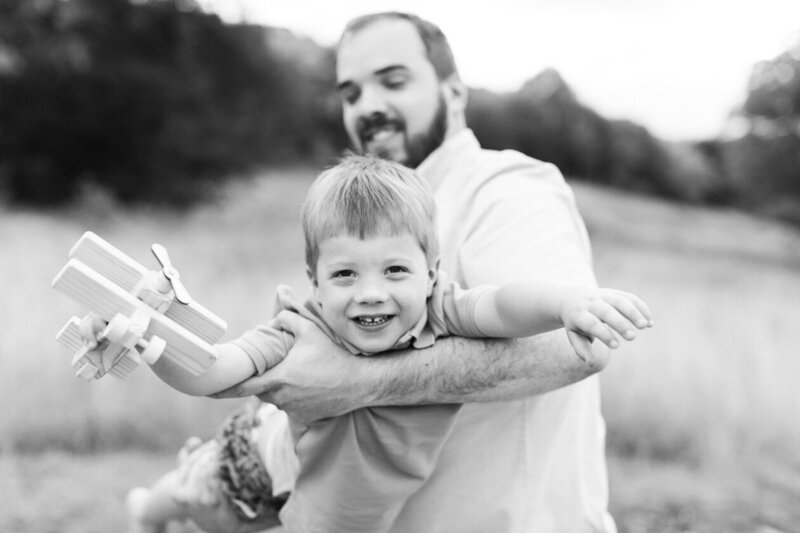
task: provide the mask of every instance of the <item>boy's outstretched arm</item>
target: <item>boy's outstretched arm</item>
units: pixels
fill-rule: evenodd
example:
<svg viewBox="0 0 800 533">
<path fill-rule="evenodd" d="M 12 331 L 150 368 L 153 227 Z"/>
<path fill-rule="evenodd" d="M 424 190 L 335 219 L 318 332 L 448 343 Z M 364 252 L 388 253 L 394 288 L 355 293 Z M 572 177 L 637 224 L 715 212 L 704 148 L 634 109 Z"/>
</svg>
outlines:
<svg viewBox="0 0 800 533">
<path fill-rule="evenodd" d="M 256 374 L 257 369 L 252 360 L 242 348 L 234 343 L 222 343 L 212 346 L 218 357 L 211 366 L 198 375 L 191 374 L 188 370 L 172 359 L 162 356 L 149 366 L 157 376 L 169 386 L 183 393 L 195 396 L 208 396 L 228 388 Z M 98 346 L 98 334 L 106 327 L 107 322 L 97 315 L 91 313 L 85 318 L 86 324 L 81 326 L 81 334 L 86 342 Z M 285 349 L 282 353 L 278 353 L 284 346 L 279 343 L 274 343 L 275 352 L 274 359 L 278 360 L 285 356 Z"/>
<path fill-rule="evenodd" d="M 614 289 L 599 289 L 592 287 L 538 282 L 533 280 L 519 280 L 483 293 L 476 304 L 475 312 L 477 327 L 488 337 L 526 337 L 565 327 L 570 341 L 581 359 L 592 357 L 588 347 L 595 338 L 612 348 L 619 346 L 617 335 L 627 340 L 632 340 L 636 337 L 635 329 L 643 329 L 653 325 L 651 312 L 645 303 L 635 295 Z"/>
<path fill-rule="evenodd" d="M 599 342 L 589 346 L 590 353 L 585 362 L 577 358 L 563 329 L 524 339 L 471 339 L 451 337 L 439 339 L 431 348 L 400 350 L 373 357 L 356 357 L 338 347 L 313 323 L 294 313 L 281 312 L 275 323 L 295 336 L 295 343 L 288 357 L 262 375 L 249 379 L 214 397 L 238 397 L 256 395 L 302 421 L 307 422 L 338 415 L 366 406 L 405 405 L 505 401 L 548 392 L 579 381 L 601 370 L 608 361 L 608 351 Z"/>
<path fill-rule="evenodd" d="M 232 343 L 223 343 L 214 346 L 218 356 L 216 361 L 200 375 L 192 375 L 176 363 L 165 357 L 160 358 L 151 367 L 154 373 L 169 386 L 183 393 L 195 396 L 208 396 L 228 388 L 256 374 L 256 368 L 252 361 L 242 348 Z"/>
<path fill-rule="evenodd" d="M 450 337 L 440 339 L 430 348 L 398 351 L 371 357 L 355 357 L 340 350 L 311 323 L 297 316 L 279 315 L 283 329 L 295 334 L 295 345 L 285 360 L 259 377 L 252 378 L 220 395 L 224 397 L 257 395 L 303 421 L 311 421 L 368 406 L 508 401 L 552 391 L 577 382 L 600 371 L 608 362 L 608 349 L 603 343 L 586 344 L 585 362 L 577 357 L 564 329 L 521 339 L 470 339 Z M 472 201 L 464 219 L 453 220 L 449 230 L 470 228 L 468 236 L 458 244 L 457 259 L 466 288 L 484 285 L 498 286 L 523 278 L 552 282 L 594 284 L 587 238 L 571 196 L 557 170 L 548 164 L 512 168 L 496 176 L 484 185 Z M 442 236 L 451 234 L 440 228 Z"/>
</svg>

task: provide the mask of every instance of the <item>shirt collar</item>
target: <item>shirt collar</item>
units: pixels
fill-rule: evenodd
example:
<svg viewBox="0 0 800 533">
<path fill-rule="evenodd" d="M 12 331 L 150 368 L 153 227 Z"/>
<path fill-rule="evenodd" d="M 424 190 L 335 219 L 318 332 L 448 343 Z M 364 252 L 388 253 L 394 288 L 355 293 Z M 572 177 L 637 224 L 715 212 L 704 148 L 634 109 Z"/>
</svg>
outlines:
<svg viewBox="0 0 800 533">
<path fill-rule="evenodd" d="M 372 355 L 361 351 L 351 343 L 337 335 L 333 331 L 321 318 L 322 310 L 318 302 L 312 298 L 307 299 L 305 306 L 299 306 L 294 300 L 290 289 L 286 288 L 279 292 L 279 301 L 283 308 L 292 310 L 313 321 L 338 345 L 355 355 Z M 432 331 L 427 326 L 428 318 L 427 305 L 420 318 L 410 330 L 400 337 L 397 342 L 388 350 L 395 350 L 407 348 L 411 346 L 415 348 L 425 348 L 434 344 L 435 337 Z"/>
<path fill-rule="evenodd" d="M 435 339 L 432 331 L 427 327 L 428 319 L 428 311 L 426 306 L 418 322 L 405 334 L 400 338 L 392 349 L 402 349 L 411 346 L 415 348 L 425 348 L 433 345 Z"/>
<path fill-rule="evenodd" d="M 450 136 L 419 165 L 416 170 L 424 177 L 428 180 L 432 188 L 435 189 L 441 180 L 456 163 L 460 161 L 464 154 L 472 151 L 480 149 L 480 145 L 472 130 L 468 128 L 465 128 Z"/>
</svg>

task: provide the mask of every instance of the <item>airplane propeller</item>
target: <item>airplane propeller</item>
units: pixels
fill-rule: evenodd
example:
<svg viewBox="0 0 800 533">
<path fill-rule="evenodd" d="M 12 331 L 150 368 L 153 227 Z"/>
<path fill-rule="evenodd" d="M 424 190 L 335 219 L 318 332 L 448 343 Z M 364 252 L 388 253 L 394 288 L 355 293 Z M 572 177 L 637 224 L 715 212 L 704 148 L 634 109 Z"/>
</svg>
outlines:
<svg viewBox="0 0 800 533">
<path fill-rule="evenodd" d="M 176 300 L 185 305 L 189 304 L 192 300 L 187 290 L 180 279 L 180 274 L 176 268 L 172 265 L 169 256 L 165 247 L 159 244 L 154 243 L 151 248 L 152 252 L 161 266 L 163 275 L 168 281 L 173 289 Z"/>
</svg>

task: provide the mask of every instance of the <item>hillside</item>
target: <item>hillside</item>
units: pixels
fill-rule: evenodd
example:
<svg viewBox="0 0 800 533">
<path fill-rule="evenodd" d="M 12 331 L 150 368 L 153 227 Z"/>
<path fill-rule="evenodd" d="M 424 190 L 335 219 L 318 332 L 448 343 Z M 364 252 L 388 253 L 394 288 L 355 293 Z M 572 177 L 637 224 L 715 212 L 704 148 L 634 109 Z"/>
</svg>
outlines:
<svg viewBox="0 0 800 533">
<path fill-rule="evenodd" d="M 690 207 L 576 182 L 575 193 L 592 237 L 598 279 L 602 285 L 628 289 L 644 297 L 655 314 L 656 326 L 616 352 L 602 377 L 610 454 L 616 457 L 612 471 L 612 495 L 626 500 L 619 511 L 635 514 L 642 504 L 655 513 L 677 512 L 694 504 L 740 509 L 747 527 L 724 530 L 753 531 L 758 523 L 789 530 L 800 518 L 790 507 L 775 502 L 800 497 L 800 425 L 796 423 L 797 390 L 800 300 L 800 231 L 737 212 Z M 56 332 L 71 314 L 82 312 L 48 285 L 65 261 L 68 250 L 84 230 L 92 229 L 146 265 L 156 266 L 148 251 L 152 242 L 164 243 L 193 297 L 229 321 L 229 332 L 237 332 L 271 313 L 273 286 L 285 281 L 303 291 L 302 245 L 297 217 L 300 201 L 314 173 L 309 168 L 267 172 L 253 182 L 236 182 L 217 203 L 197 207 L 182 215 L 149 209 L 123 210 L 101 195 L 88 200 L 80 207 L 45 213 L 17 208 L 0 211 L 0 290 L 5 304 L 0 312 L 4 333 L 0 338 L 0 405 L 0 453 L 60 450 L 88 453 L 130 449 L 172 452 L 188 434 L 212 435 L 216 424 L 235 403 L 189 398 L 167 389 L 141 368 L 125 382 L 108 379 L 88 385 L 72 376 L 68 354 L 52 340 Z M 679 494 L 670 483 L 656 488 L 643 473 L 655 465 L 669 479 L 678 478 L 689 487 Z M 11 497 L 11 518 L 31 508 Z M 47 495 L 47 475 L 32 481 Z M 774 498 L 756 495 L 764 487 L 771 487 Z M 662 496 L 679 510 L 660 506 Z M 708 489 L 721 498 L 708 503 Z M 636 474 L 639 486 L 624 482 Z M 692 514 L 679 517 L 691 523 Z"/>
</svg>

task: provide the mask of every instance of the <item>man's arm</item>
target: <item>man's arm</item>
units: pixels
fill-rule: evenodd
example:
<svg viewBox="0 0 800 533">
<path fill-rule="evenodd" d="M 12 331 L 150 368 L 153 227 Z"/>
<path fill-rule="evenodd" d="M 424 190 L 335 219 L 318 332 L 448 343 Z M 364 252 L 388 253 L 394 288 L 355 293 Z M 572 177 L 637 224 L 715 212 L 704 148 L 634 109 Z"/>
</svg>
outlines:
<svg viewBox="0 0 800 533">
<path fill-rule="evenodd" d="M 366 406 L 404 405 L 504 401 L 551 391 L 576 382 L 601 370 L 608 361 L 608 352 L 598 342 L 591 345 L 592 355 L 584 362 L 577 357 L 563 330 L 523 339 L 470 339 L 450 337 L 440 339 L 431 348 L 402 350 L 371 357 L 354 356 L 335 345 L 316 325 L 294 313 L 282 312 L 276 319 L 276 324 L 295 335 L 295 343 L 289 357 L 264 374 L 250 379 L 214 397 L 234 397 L 254 395 L 279 407 L 298 419 L 307 422 L 338 415 Z"/>
<path fill-rule="evenodd" d="M 336 415 L 366 406 L 478 402 L 510 400 L 550 391 L 574 383 L 599 371 L 607 363 L 608 353 L 598 342 L 590 345 L 586 363 L 581 361 L 570 345 L 563 330 L 521 340 L 470 340 L 451 338 L 439 339 L 434 347 L 423 350 L 409 350 L 365 358 L 349 355 L 335 346 L 310 322 L 284 316 L 282 326 L 296 336 L 295 346 L 284 361 L 261 376 L 249 380 L 217 396 L 222 397 L 256 395 L 305 421 Z M 458 237 L 458 260 L 466 286 L 499 285 L 518 279 L 529 278 L 547 282 L 595 285 L 583 228 L 570 194 L 557 170 L 551 165 L 526 165 L 494 179 L 482 187 L 464 218 L 458 218 L 458 228 L 468 228 L 469 234 L 463 241 Z"/>
<path fill-rule="evenodd" d="M 579 381 L 601 370 L 608 361 L 608 351 L 598 343 L 592 350 L 592 357 L 586 362 L 580 361 L 568 341 L 563 329 L 532 337 L 513 339 L 470 339 L 459 337 L 450 337 L 438 340 L 433 347 L 422 350 L 407 350 L 397 354 L 397 371 L 412 373 L 413 379 L 402 378 L 390 368 L 384 370 L 388 373 L 383 377 L 389 392 L 377 391 L 378 396 L 373 401 L 381 405 L 405 404 L 490 402 L 511 400 L 552 391 Z"/>
</svg>

